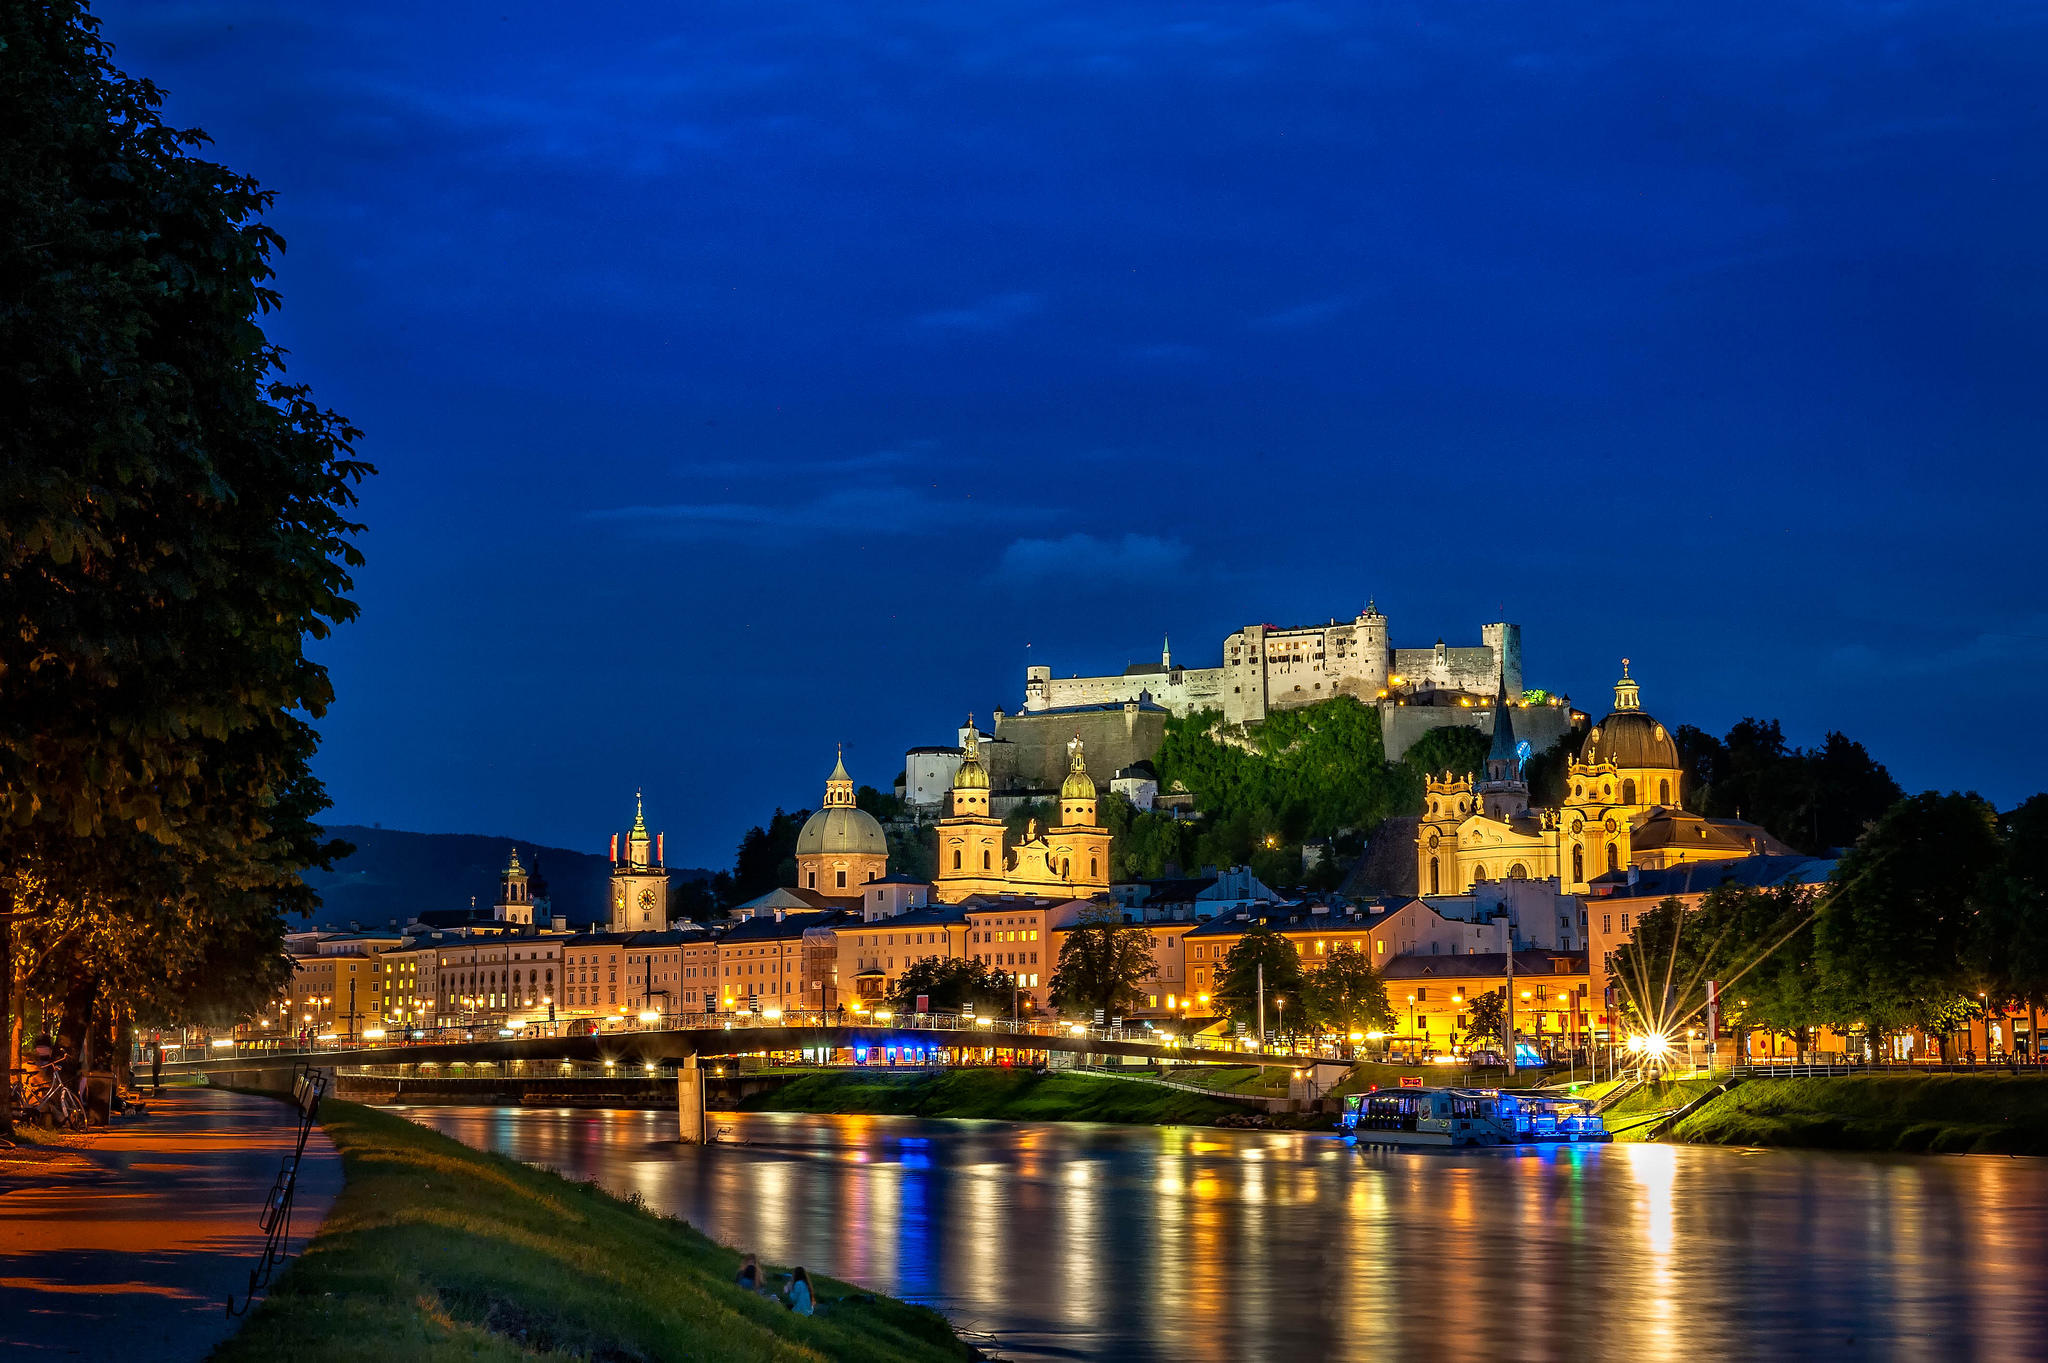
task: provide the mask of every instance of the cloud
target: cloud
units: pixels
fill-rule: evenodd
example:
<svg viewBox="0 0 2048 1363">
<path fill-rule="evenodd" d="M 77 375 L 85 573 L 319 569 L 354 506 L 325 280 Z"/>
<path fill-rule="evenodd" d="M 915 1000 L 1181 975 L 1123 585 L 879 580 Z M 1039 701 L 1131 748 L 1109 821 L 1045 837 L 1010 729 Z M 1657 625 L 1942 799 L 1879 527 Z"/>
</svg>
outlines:
<svg viewBox="0 0 2048 1363">
<path fill-rule="evenodd" d="M 738 479 L 743 478 L 776 478 L 788 475 L 841 475 L 880 472 L 899 468 L 912 462 L 920 452 L 931 447 L 931 442 L 915 442 L 909 449 L 891 448 L 858 455 L 809 459 L 719 459 L 687 462 L 677 467 L 678 476 L 689 478 Z"/>
<path fill-rule="evenodd" d="M 1190 551 L 1181 541 L 1128 533 L 1115 540 L 1076 532 L 1058 539 L 1020 538 L 1006 546 L 996 566 L 996 576 L 1022 583 L 1046 579 L 1071 571 L 1076 563 L 1083 565 L 1091 578 L 1154 578 L 1178 572 L 1187 562 Z"/>
<path fill-rule="evenodd" d="M 1356 298 L 1340 295 L 1279 310 L 1254 320 L 1252 324 L 1256 328 L 1270 330 L 1292 330 L 1309 328 L 1329 321 L 1356 307 Z"/>
<path fill-rule="evenodd" d="M 600 509 L 584 513 L 588 522 L 625 526 L 653 539 L 740 541 L 823 535 L 923 534 L 966 522 L 1011 522 L 1050 515 L 1042 508 L 983 503 L 961 495 L 942 496 L 925 487 L 880 486 L 836 489 L 819 494 L 772 501 L 681 502 Z"/>
<path fill-rule="evenodd" d="M 1828 660 L 1838 674 L 1867 679 L 1883 677 L 1903 680 L 1950 678 L 1985 681 L 2017 674 L 2038 673 L 2048 666 L 2048 615 L 2038 615 L 2004 622 L 2006 629 L 1986 629 L 1948 646 L 1929 649 L 1924 646 L 1885 652 L 1860 641 L 1838 645 L 1827 654 Z"/>
<path fill-rule="evenodd" d="M 1045 305 L 1041 294 L 1020 291 L 993 295 L 970 307 L 937 310 L 922 314 L 915 320 L 921 328 L 943 331 L 991 333 L 1009 330 L 1021 321 L 1044 311 Z"/>
</svg>

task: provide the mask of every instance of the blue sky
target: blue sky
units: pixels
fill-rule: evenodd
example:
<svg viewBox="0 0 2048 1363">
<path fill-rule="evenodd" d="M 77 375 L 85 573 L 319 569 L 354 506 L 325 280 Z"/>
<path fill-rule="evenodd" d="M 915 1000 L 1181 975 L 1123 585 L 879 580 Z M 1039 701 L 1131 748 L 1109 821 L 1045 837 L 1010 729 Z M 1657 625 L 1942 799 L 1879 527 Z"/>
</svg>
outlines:
<svg viewBox="0 0 2048 1363">
<path fill-rule="evenodd" d="M 1692 9 L 1463 3 L 1274 6 L 693 4 L 600 15 L 561 5 L 152 3 L 99 7 L 121 64 L 167 88 L 170 118 L 208 130 L 222 159 L 276 189 L 286 310 L 270 322 L 299 377 L 368 432 L 362 618 L 320 650 L 339 687 L 320 762 L 340 819 L 600 847 L 641 784 L 675 861 L 724 864 L 745 826 L 815 799 L 840 740 L 858 779 L 886 787 L 907 744 L 943 741 L 963 713 L 1020 704 L 1026 653 L 1064 673 L 1121 669 L 1173 633 L 1177 660 L 1207 664 L 1237 625 L 1348 617 L 1376 597 L 1402 646 L 1469 642 L 1502 608 L 1524 626 L 1529 678 L 1602 713 L 1623 654 L 1659 717 L 1720 730 L 1745 714 L 1779 717 L 1802 744 L 1837 727 L 1866 742 L 1907 787 L 1970 787 L 2009 803 L 2047 784 L 2026 744 L 2048 663 L 2042 544 L 2048 10 L 2019 4 L 1730 4 Z"/>
</svg>

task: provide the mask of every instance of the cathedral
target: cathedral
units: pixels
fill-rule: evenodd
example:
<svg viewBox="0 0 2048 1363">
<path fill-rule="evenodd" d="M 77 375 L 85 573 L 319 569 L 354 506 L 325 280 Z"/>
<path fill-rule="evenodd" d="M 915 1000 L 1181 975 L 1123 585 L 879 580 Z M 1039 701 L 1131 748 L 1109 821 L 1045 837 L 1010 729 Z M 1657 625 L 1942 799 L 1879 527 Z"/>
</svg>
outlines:
<svg viewBox="0 0 2048 1363">
<path fill-rule="evenodd" d="M 863 885 L 887 875 L 887 842 L 881 823 L 857 805 L 855 786 L 843 763 L 843 750 L 827 782 L 822 806 L 808 818 L 798 835 L 796 850 L 799 887 L 830 897 L 860 897 Z"/>
<path fill-rule="evenodd" d="M 934 896 L 942 902 L 954 903 L 974 895 L 1056 895 L 1082 899 L 1108 889 L 1110 833 L 1097 822 L 1098 789 L 1086 769 L 1080 736 L 1068 744 L 1069 769 L 1059 791 L 1058 823 L 1042 827 L 1032 820 L 1023 839 L 1013 848 L 1008 846 L 1005 822 L 990 812 L 990 779 L 980 754 L 979 736 L 970 717 L 964 736 L 963 758 L 953 778 L 948 814 L 937 822 L 938 866 L 934 879 Z"/>
<path fill-rule="evenodd" d="M 1496 694 L 1491 745 L 1482 782 L 1448 773 L 1428 778 L 1417 842 L 1418 892 L 1427 895 L 1464 893 L 1477 881 L 1558 878 L 1562 893 L 1586 894 L 1590 878 L 1634 868 L 1657 869 L 1687 861 L 1720 860 L 1790 851 L 1759 827 L 1737 820 L 1708 820 L 1680 808 L 1682 768 L 1676 744 L 1664 726 L 1641 709 L 1638 686 L 1624 661 L 1612 712 L 1593 729 L 1568 772 L 1568 791 L 1562 808 L 1532 808 L 1522 770 L 1528 749 L 1516 741 L 1509 707 Z"/>
</svg>

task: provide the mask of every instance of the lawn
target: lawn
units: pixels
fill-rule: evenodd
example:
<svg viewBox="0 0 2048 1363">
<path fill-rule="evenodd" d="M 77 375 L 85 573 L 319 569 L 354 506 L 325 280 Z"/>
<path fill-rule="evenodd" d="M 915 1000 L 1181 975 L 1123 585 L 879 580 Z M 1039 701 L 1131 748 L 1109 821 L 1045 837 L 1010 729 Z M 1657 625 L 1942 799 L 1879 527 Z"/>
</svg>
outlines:
<svg viewBox="0 0 2048 1363">
<path fill-rule="evenodd" d="M 1075 1073 L 996 1068 L 965 1068 L 900 1072 L 865 1070 L 818 1072 L 798 1077 L 772 1091 L 744 1101 L 741 1110 L 892 1114 L 939 1118 L 985 1118 L 1009 1120 L 1072 1120 L 1148 1124 L 1205 1124 L 1248 1109 L 1236 1103 L 1158 1086 Z"/>
<path fill-rule="evenodd" d="M 322 1119 L 343 1158 L 346 1184 L 323 1227 L 237 1334 L 214 1354 L 217 1363 L 386 1363 L 390 1360 L 603 1360 L 607 1363 L 662 1363 L 666 1360 L 964 1360 L 978 1357 L 936 1313 L 813 1275 L 823 1309 L 810 1319 L 733 1285 L 741 1258 L 686 1225 L 590 1186 L 478 1151 L 389 1114 L 348 1103 L 329 1102 Z"/>
<path fill-rule="evenodd" d="M 1945 1074 L 1937 1075 L 1872 1075 L 1747 1081 L 1688 1117 L 1672 1132 L 1675 1139 L 1704 1143 L 1941 1153 L 2048 1154 L 2048 1078 Z"/>
</svg>

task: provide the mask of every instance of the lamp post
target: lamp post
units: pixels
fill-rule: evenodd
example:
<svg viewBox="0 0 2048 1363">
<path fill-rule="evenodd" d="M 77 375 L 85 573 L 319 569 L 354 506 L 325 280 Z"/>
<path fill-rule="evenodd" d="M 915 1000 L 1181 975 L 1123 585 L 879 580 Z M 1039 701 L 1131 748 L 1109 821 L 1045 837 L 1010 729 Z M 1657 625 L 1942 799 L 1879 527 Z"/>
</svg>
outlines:
<svg viewBox="0 0 2048 1363">
<path fill-rule="evenodd" d="M 1418 1048 L 1416 1044 L 1416 1010 L 1417 996 L 1411 992 L 1407 997 L 1410 1015 L 1409 1039 L 1411 1044 L 1411 1059 Z"/>
</svg>

